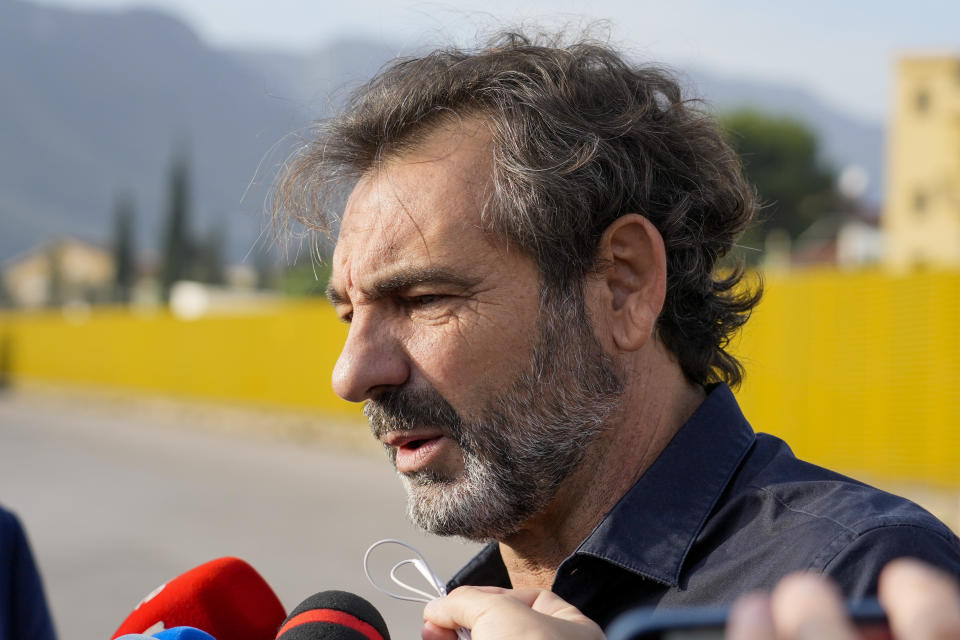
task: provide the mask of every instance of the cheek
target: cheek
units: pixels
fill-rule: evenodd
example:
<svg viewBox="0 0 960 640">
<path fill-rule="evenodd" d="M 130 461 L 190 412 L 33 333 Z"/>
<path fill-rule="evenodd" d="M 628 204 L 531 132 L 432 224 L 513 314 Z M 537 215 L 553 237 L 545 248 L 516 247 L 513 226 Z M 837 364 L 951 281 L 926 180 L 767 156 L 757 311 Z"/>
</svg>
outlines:
<svg viewBox="0 0 960 640">
<path fill-rule="evenodd" d="M 494 392 L 509 385 L 521 370 L 529 366 L 531 347 L 531 330 L 520 328 L 516 322 L 463 322 L 417 335 L 408 342 L 408 352 L 416 370 L 435 389 L 458 409 L 470 409 L 476 403 L 480 402 L 477 396 L 478 391 Z"/>
<path fill-rule="evenodd" d="M 613 325 L 613 321 L 609 311 L 611 307 L 605 282 L 592 278 L 587 280 L 584 302 L 591 328 L 598 343 L 605 353 L 612 354 L 618 352 L 615 334 L 616 329 Z"/>
</svg>

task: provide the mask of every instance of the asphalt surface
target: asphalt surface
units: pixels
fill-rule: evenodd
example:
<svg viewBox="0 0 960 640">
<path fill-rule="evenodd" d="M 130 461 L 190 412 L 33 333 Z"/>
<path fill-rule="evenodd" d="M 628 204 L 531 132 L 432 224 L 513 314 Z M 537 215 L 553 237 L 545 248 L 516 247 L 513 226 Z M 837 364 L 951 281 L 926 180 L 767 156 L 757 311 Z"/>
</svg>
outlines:
<svg viewBox="0 0 960 640">
<path fill-rule="evenodd" d="M 268 580 L 288 610 L 315 591 L 337 588 L 367 597 L 384 615 L 394 639 L 418 638 L 422 610 L 417 604 L 395 601 L 373 589 L 363 574 L 361 563 L 366 548 L 379 538 L 400 538 L 420 548 L 436 572 L 446 579 L 479 548 L 475 545 L 424 535 L 406 521 L 404 492 L 384 455 L 360 424 L 325 424 L 317 418 L 274 416 L 268 411 L 223 410 L 140 397 L 68 392 L 46 388 L 0 393 L 0 503 L 21 516 L 39 563 L 60 638 L 106 640 L 142 597 L 165 581 L 201 563 L 224 555 L 245 558 Z M 393 563 L 408 556 L 393 554 Z M 386 575 L 382 561 L 377 573 Z"/>
</svg>

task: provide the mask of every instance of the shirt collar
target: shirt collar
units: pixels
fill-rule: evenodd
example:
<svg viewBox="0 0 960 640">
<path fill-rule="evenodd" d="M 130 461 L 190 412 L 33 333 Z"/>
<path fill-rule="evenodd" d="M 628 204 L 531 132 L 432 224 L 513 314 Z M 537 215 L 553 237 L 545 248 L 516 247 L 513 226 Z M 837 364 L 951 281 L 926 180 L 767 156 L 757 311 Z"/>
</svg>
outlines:
<svg viewBox="0 0 960 640">
<path fill-rule="evenodd" d="M 593 556 L 673 587 L 678 586 L 684 559 L 722 493 L 755 440 L 755 434 L 741 412 L 732 392 L 726 384 L 715 385 L 704 401 L 649 468 L 574 553 Z"/>
</svg>

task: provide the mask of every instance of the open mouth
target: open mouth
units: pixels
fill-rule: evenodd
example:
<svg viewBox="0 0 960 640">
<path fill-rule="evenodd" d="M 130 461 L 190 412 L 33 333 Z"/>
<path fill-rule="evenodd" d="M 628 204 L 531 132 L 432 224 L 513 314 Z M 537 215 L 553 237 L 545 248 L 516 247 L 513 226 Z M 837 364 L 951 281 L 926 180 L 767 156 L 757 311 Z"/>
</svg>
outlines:
<svg viewBox="0 0 960 640">
<path fill-rule="evenodd" d="M 432 438 L 426 438 L 413 440 L 408 442 L 403 445 L 403 448 L 410 450 L 416 450 L 425 444 L 432 441 L 437 440 L 437 436 Z"/>
<path fill-rule="evenodd" d="M 444 436 L 438 435 L 412 438 L 395 444 L 396 449 L 395 462 L 397 470 L 403 472 L 410 472 L 422 469 L 435 459 L 443 448 Z"/>
</svg>

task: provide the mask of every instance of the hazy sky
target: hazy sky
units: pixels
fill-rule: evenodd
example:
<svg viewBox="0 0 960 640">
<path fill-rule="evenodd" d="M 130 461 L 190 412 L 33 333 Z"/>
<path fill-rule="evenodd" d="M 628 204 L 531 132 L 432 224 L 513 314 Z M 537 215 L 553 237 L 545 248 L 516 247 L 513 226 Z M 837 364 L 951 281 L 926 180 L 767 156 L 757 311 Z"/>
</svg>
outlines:
<svg viewBox="0 0 960 640">
<path fill-rule="evenodd" d="M 641 0 L 498 0 L 443 2 L 414 2 L 398 0 L 42 0 L 46 3 L 79 7 L 117 8 L 138 5 L 162 8 L 187 20 L 209 43 L 305 50 L 344 35 L 365 35 L 412 47 L 419 43 L 475 43 L 476 34 L 497 25 L 511 25 L 526 20 L 548 25 L 566 22 L 575 24 L 609 20 L 612 39 L 642 57 L 682 67 L 694 66 L 729 75 L 798 85 L 815 93 L 831 105 L 876 121 L 886 117 L 892 84 L 892 63 L 904 51 L 960 52 L 960 2 L 942 0 L 828 2 L 824 0 L 785 3 L 766 0 L 675 0 L 670 2 Z"/>
</svg>

